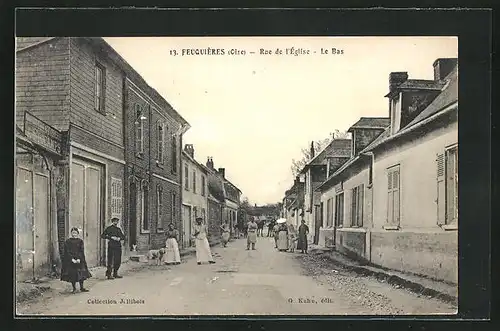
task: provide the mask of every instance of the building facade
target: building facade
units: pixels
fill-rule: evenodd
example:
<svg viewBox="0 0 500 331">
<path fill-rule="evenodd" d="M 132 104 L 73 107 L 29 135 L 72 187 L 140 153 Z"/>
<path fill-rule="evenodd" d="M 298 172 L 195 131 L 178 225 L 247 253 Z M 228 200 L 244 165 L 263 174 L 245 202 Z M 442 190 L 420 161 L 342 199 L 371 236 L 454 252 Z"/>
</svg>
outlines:
<svg viewBox="0 0 500 331">
<path fill-rule="evenodd" d="M 385 130 L 373 129 L 373 125 L 361 124 L 362 119 L 351 128 L 359 138 L 358 130 L 364 130 L 362 136 L 366 138 L 359 146 L 353 138 L 353 157 L 330 176 L 318 189 L 322 194 L 322 202 L 328 206 L 324 217 L 333 221 L 333 238 L 339 251 L 387 268 L 426 276 L 457 283 L 458 215 L 458 70 L 456 59 L 438 59 L 434 64 L 435 75 L 434 80 L 409 80 L 407 73 L 391 73 L 389 81 L 390 91 L 387 96 L 390 100 L 390 124 Z"/>
<path fill-rule="evenodd" d="M 169 161 L 176 153 L 176 168 L 180 168 L 180 146 L 159 155 L 153 151 L 160 151 L 159 145 L 181 146 L 182 134 L 189 126 L 185 120 L 169 106 L 167 102 L 142 79 L 119 54 L 101 38 L 82 38 L 58 37 L 54 38 L 18 38 L 16 57 L 16 119 L 19 124 L 26 110 L 63 134 L 67 141 L 61 154 L 68 155 L 56 179 L 57 229 L 58 250 L 61 255 L 62 244 L 69 234 L 69 229 L 75 227 L 79 229 L 85 243 L 87 260 L 89 267 L 105 264 L 106 242 L 99 236 L 112 217 L 118 217 L 122 228 L 126 235 L 126 245 L 131 247 L 133 242 L 142 248 L 158 244 L 166 239 L 160 235 L 142 235 L 139 229 L 134 235 L 135 224 L 139 227 L 138 219 L 148 220 L 148 224 L 161 218 L 156 215 L 154 205 L 155 195 L 150 193 L 158 190 L 158 184 L 175 187 L 175 208 L 169 209 L 165 201 L 165 215 L 169 210 L 180 211 L 180 171 L 173 175 Z M 171 134 L 162 139 L 153 133 L 159 122 L 163 122 Z M 164 171 L 155 162 L 159 156 L 164 158 Z M 131 182 L 136 182 L 136 191 L 128 191 L 134 188 Z M 139 207 L 136 201 L 145 202 Z M 175 137 L 175 144 L 168 137 Z M 135 125 L 138 117 L 141 124 Z"/>
<path fill-rule="evenodd" d="M 182 215 L 183 219 L 183 238 L 182 242 L 184 247 L 190 247 L 192 242 L 191 238 L 193 226 L 197 217 L 201 217 L 204 221 L 208 221 L 208 198 L 209 194 L 208 189 L 208 169 L 196 161 L 194 157 L 194 148 L 192 144 L 186 144 L 182 154 L 183 183 L 182 181 L 183 191 L 182 205 L 183 211 Z"/>
</svg>

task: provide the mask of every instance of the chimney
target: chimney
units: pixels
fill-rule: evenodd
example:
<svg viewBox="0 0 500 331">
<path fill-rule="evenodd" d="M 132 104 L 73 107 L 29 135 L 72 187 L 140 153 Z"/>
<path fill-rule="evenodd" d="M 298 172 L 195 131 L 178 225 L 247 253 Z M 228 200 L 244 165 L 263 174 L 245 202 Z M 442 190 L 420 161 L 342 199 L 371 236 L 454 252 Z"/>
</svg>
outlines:
<svg viewBox="0 0 500 331">
<path fill-rule="evenodd" d="M 193 159 L 194 157 L 194 148 L 193 144 L 186 144 L 184 149 L 187 154 L 190 155 Z"/>
<path fill-rule="evenodd" d="M 391 72 L 389 76 L 389 90 L 390 92 L 394 91 L 396 87 L 400 85 L 408 79 L 408 73 L 406 72 Z"/>
<path fill-rule="evenodd" d="M 208 168 L 213 170 L 214 169 L 214 165 L 212 157 L 208 157 L 207 160 L 206 165 Z"/>
<path fill-rule="evenodd" d="M 310 153 L 310 157 L 311 159 L 314 158 L 315 154 L 314 145 L 314 141 L 311 142 Z"/>
<path fill-rule="evenodd" d="M 222 176 L 224 179 L 225 177 L 225 168 L 219 168 L 218 171 Z"/>
<path fill-rule="evenodd" d="M 452 71 L 457 64 L 459 59 L 455 58 L 439 58 L 433 63 L 434 71 L 434 80 L 437 81 L 444 80 L 448 74 Z"/>
</svg>

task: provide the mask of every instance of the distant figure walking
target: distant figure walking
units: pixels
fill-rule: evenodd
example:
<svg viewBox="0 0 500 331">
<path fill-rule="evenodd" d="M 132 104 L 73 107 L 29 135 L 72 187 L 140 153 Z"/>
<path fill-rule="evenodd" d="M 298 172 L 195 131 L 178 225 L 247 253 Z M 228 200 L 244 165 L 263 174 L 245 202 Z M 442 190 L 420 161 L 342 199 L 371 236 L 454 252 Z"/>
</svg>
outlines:
<svg viewBox="0 0 500 331">
<path fill-rule="evenodd" d="M 300 249 L 302 253 L 306 253 L 307 254 L 308 247 L 307 236 L 309 233 L 309 229 L 307 225 L 306 226 L 305 221 L 303 218 L 299 227 L 298 232 L 299 230 L 298 238 L 298 242 L 297 249 Z"/>
<path fill-rule="evenodd" d="M 230 237 L 230 229 L 227 219 L 224 224 L 220 226 L 220 227 L 222 231 L 222 243 L 223 247 L 226 247 Z"/>
<path fill-rule="evenodd" d="M 288 229 L 286 223 L 282 223 L 279 227 L 278 236 L 278 250 L 280 251 L 284 251 L 288 250 Z"/>
<path fill-rule="evenodd" d="M 170 223 L 166 234 L 167 235 L 165 260 L 167 265 L 171 265 L 172 264 L 177 265 L 181 263 L 179 249 L 178 245 L 179 237 L 179 231 L 175 227 L 173 223 Z"/>
<path fill-rule="evenodd" d="M 280 225 L 277 223 L 276 223 L 273 228 L 273 232 L 275 243 L 275 248 L 278 248 L 278 238 Z"/>
<path fill-rule="evenodd" d="M 290 224 L 288 228 L 288 241 L 289 245 L 288 248 L 289 252 L 294 252 L 295 250 L 297 239 L 297 234 L 294 226 L 292 225 L 294 224 Z"/>
<path fill-rule="evenodd" d="M 91 275 L 88 269 L 84 252 L 84 243 L 82 239 L 78 238 L 79 234 L 79 230 L 75 227 L 71 229 L 71 237 L 66 240 L 64 244 L 64 250 L 62 260 L 61 280 L 72 283 L 72 293 L 76 293 L 76 282 L 79 282 L 81 292 L 88 292 L 88 290 L 84 288 L 84 281 L 92 276 Z"/>
<path fill-rule="evenodd" d="M 194 227 L 194 231 L 193 235 L 195 238 L 197 264 L 200 265 L 204 262 L 208 262 L 212 264 L 215 262 L 212 256 L 209 243 L 207 237 L 207 232 L 206 225 L 202 223 L 203 219 L 200 217 L 196 218 L 196 223 Z"/>
<path fill-rule="evenodd" d="M 273 228 L 275 224 L 275 222 L 273 221 L 271 221 L 269 222 L 267 227 L 268 227 L 267 237 L 271 237 L 273 234 Z"/>
<path fill-rule="evenodd" d="M 257 224 L 257 236 L 261 236 L 262 238 L 263 234 L 263 230 L 265 222 L 264 220 L 259 220 Z"/>
<path fill-rule="evenodd" d="M 121 241 L 125 240 L 125 236 L 122 231 L 120 227 L 118 227 L 119 219 L 115 217 L 111 219 L 112 224 L 105 229 L 101 236 L 102 239 L 108 239 L 107 258 L 107 266 L 106 275 L 107 279 L 121 278 L 123 277 L 118 275 L 118 271 L 121 265 L 121 258 L 122 250 Z"/>
<path fill-rule="evenodd" d="M 250 248 L 251 245 L 253 251 L 254 249 L 255 251 L 255 246 L 257 239 L 257 230 L 258 226 L 254 219 L 252 218 L 248 224 L 247 227 L 248 231 L 247 244 L 247 250 L 251 249 Z"/>
</svg>

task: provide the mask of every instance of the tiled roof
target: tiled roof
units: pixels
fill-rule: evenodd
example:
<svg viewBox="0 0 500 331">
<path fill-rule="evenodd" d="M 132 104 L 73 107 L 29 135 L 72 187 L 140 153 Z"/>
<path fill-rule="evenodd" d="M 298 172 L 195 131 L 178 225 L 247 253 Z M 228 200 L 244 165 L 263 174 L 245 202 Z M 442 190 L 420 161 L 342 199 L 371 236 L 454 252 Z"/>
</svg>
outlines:
<svg viewBox="0 0 500 331">
<path fill-rule="evenodd" d="M 325 157 L 350 157 L 351 155 L 351 139 L 334 139 L 331 143 L 329 147 L 325 150 Z"/>
<path fill-rule="evenodd" d="M 410 79 L 405 81 L 399 85 L 395 87 L 394 91 L 389 92 L 385 97 L 387 97 L 398 91 L 406 89 L 430 90 L 436 90 L 438 91 L 442 89 L 445 84 L 446 83 L 442 81 L 426 80 Z"/>
<path fill-rule="evenodd" d="M 433 101 L 429 106 L 424 109 L 420 114 L 416 116 L 414 120 L 409 123 L 405 128 L 406 129 L 435 114 L 447 106 L 454 102 L 458 101 L 458 67 L 455 68 L 448 77 L 449 81 L 448 85 L 444 89 Z"/>
<path fill-rule="evenodd" d="M 402 130 L 391 136 L 390 133 L 390 129 L 388 129 L 383 133 L 361 152 L 361 153 L 369 151 L 378 146 L 383 144 L 388 141 L 392 140 L 394 137 L 403 135 L 412 130 L 414 126 L 434 115 L 439 113 L 452 104 L 458 102 L 458 66 L 456 66 L 454 70 L 445 78 L 444 88 L 440 94 L 418 115 L 406 126 Z"/>
<path fill-rule="evenodd" d="M 53 37 L 16 37 L 16 51 L 44 42 L 50 40 L 55 38 Z"/>
<path fill-rule="evenodd" d="M 361 117 L 360 120 L 350 127 L 348 131 L 350 131 L 353 129 L 364 128 L 379 129 L 383 129 L 387 128 L 390 124 L 390 118 L 386 117 Z"/>
</svg>

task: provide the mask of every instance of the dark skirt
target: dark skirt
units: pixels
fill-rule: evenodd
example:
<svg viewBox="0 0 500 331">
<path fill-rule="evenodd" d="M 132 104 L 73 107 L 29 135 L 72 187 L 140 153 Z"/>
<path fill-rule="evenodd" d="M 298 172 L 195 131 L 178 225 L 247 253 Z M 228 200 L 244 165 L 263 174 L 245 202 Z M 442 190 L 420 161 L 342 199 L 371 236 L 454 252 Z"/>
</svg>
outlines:
<svg viewBox="0 0 500 331">
<path fill-rule="evenodd" d="M 67 282 L 74 283 L 86 280 L 92 276 L 88 269 L 86 262 L 76 264 L 71 262 L 69 263 L 64 263 L 61 272 L 61 280 Z"/>
<path fill-rule="evenodd" d="M 297 249 L 300 250 L 307 250 L 308 248 L 307 237 L 304 235 L 299 235 L 297 245 Z"/>
</svg>

